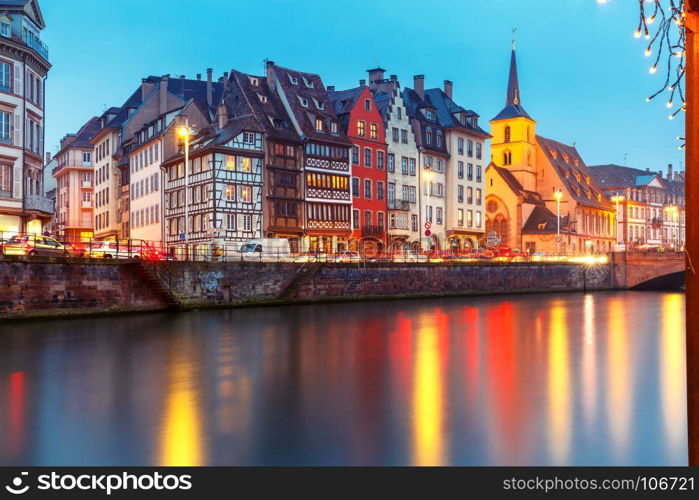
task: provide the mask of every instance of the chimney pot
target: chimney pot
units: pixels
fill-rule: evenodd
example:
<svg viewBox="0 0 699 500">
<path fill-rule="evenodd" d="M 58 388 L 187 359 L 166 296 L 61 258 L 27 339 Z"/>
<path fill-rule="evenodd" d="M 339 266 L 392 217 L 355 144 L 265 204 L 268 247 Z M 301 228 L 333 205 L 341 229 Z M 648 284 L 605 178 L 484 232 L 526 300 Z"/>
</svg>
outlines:
<svg viewBox="0 0 699 500">
<path fill-rule="evenodd" d="M 335 86 L 328 86 L 327 89 L 329 91 L 335 91 Z"/>
<path fill-rule="evenodd" d="M 212 68 L 207 68 L 207 104 L 209 108 L 211 108 L 213 99 L 213 82 L 212 80 L 213 76 L 213 72 Z"/>
<path fill-rule="evenodd" d="M 270 90 L 274 90 L 274 62 L 270 60 L 266 60 L 266 79 L 268 87 Z"/>
<path fill-rule="evenodd" d="M 199 73 L 196 74 L 196 78 L 199 82 L 201 80 L 201 76 L 203 76 Z"/>
<path fill-rule="evenodd" d="M 393 81 L 397 81 L 397 75 L 393 74 L 391 75 L 390 76 L 390 80 Z"/>
<path fill-rule="evenodd" d="M 414 78 L 414 91 L 419 95 L 420 99 L 424 99 L 424 75 L 420 74 L 421 75 L 415 75 Z"/>
<path fill-rule="evenodd" d="M 444 80 L 444 92 L 450 99 L 452 98 L 453 88 L 453 82 L 449 80 Z"/>
<path fill-rule="evenodd" d="M 668 180 L 672 180 L 673 178 L 673 166 L 672 164 L 668 164 L 667 171 L 667 178 Z"/>
<path fill-rule="evenodd" d="M 363 87 L 366 85 L 366 80 L 364 79 L 360 79 L 359 82 L 360 86 Z"/>
<path fill-rule="evenodd" d="M 161 115 L 168 111 L 167 106 L 167 98 L 168 86 L 170 75 L 166 73 L 161 79 L 160 84 L 159 99 L 160 111 L 159 109 Z"/>
</svg>

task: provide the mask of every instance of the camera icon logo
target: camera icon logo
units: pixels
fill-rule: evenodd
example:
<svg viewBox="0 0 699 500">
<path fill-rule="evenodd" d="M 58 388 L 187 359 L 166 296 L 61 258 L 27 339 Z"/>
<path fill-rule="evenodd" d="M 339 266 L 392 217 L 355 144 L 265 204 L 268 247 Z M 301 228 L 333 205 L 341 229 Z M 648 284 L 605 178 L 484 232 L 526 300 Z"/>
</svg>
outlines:
<svg viewBox="0 0 699 500">
<path fill-rule="evenodd" d="M 11 493 L 16 495 L 20 495 L 26 493 L 29 489 L 29 485 L 22 486 L 23 484 L 23 476 L 28 476 L 28 472 L 21 472 L 20 476 L 14 477 L 10 485 L 6 485 L 5 487 L 7 491 Z"/>
</svg>

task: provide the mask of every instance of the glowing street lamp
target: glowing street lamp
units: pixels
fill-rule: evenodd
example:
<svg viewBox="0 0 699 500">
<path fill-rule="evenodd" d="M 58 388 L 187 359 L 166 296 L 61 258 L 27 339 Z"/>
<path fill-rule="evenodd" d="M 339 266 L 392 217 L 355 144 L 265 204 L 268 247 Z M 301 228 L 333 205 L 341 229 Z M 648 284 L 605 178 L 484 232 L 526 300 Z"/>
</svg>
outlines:
<svg viewBox="0 0 699 500">
<path fill-rule="evenodd" d="M 185 210 L 184 217 L 184 231 L 180 238 L 184 240 L 185 254 L 185 258 L 188 259 L 188 191 L 189 187 L 188 184 L 189 162 L 189 145 L 190 137 L 197 132 L 192 128 L 187 123 L 183 126 L 177 127 L 176 131 L 178 136 L 184 139 L 184 147 L 185 161 L 184 165 L 185 175 L 185 187 L 184 206 Z"/>
<path fill-rule="evenodd" d="M 620 244 L 619 237 L 619 203 L 624 200 L 624 196 L 616 193 L 611 197 L 611 201 L 615 202 L 616 208 L 616 212 L 615 216 L 616 222 L 616 240 L 618 246 Z"/>
<path fill-rule="evenodd" d="M 561 251 L 561 247 L 560 220 L 560 206 L 561 200 L 563 196 L 562 190 L 559 188 L 554 194 L 554 198 L 556 199 L 557 205 L 557 240 L 556 238 L 557 244 L 557 252 L 559 255 Z"/>
</svg>

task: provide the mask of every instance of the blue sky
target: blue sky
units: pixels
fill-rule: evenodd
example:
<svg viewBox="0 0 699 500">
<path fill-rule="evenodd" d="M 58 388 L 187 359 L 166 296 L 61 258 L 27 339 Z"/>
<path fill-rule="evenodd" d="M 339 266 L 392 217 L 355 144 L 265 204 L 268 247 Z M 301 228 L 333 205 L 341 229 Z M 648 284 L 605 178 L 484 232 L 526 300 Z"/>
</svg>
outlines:
<svg viewBox="0 0 699 500">
<path fill-rule="evenodd" d="M 455 101 L 479 113 L 484 123 L 498 113 L 504 103 L 512 27 L 516 27 L 522 105 L 538 123 L 538 134 L 568 143 L 575 142 L 587 164 L 622 163 L 627 152 L 629 166 L 660 171 L 672 162 L 676 169 L 683 160 L 676 137 L 683 134 L 683 116 L 670 122 L 664 100 L 647 103 L 644 99 L 664 82 L 662 71 L 649 75 L 650 59 L 643 56 L 643 42 L 631 36 L 638 22 L 637 1 L 613 0 L 601 6 L 594 0 L 353 0 L 194 0 L 116 0 L 39 0 L 48 26 L 43 35 L 50 48 L 51 69 L 47 83 L 47 151 L 55 152 L 63 134 L 76 131 L 90 116 L 102 113 L 106 106 L 121 105 L 145 76 L 166 74 L 194 76 L 212 66 L 215 78 L 232 68 L 248 73 L 261 73 L 265 57 L 285 66 L 321 74 L 325 83 L 341 89 L 356 85 L 369 67 L 381 66 L 398 75 L 403 86 L 411 86 L 413 74 L 425 74 L 427 88 L 441 86 L 444 79 L 453 80 Z"/>
</svg>

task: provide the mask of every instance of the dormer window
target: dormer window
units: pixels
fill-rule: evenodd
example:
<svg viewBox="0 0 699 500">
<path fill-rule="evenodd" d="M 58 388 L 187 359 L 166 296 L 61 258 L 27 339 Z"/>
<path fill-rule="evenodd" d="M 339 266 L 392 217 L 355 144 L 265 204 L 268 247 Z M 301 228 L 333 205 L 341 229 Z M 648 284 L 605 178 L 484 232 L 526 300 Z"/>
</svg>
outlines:
<svg viewBox="0 0 699 500">
<path fill-rule="evenodd" d="M 259 84 L 259 82 L 258 78 L 249 76 L 249 79 L 252 86 L 258 86 Z"/>
<path fill-rule="evenodd" d="M 308 80 L 306 77 L 302 77 L 305 85 L 309 88 L 313 88 L 314 86 L 313 82 Z"/>
<path fill-rule="evenodd" d="M 549 151 L 553 159 L 557 159 L 557 152 L 555 150 L 551 149 L 549 149 Z"/>
<path fill-rule="evenodd" d="M 573 158 L 575 159 L 573 161 L 575 166 L 577 167 L 579 164 L 579 162 L 577 158 Z"/>
<path fill-rule="evenodd" d="M 569 159 L 568 155 L 564 153 L 562 156 L 563 158 L 565 163 L 568 163 L 568 159 Z M 577 176 L 579 181 L 579 174 Z"/>
<path fill-rule="evenodd" d="M 11 36 L 11 27 L 10 23 L 6 20 L 2 20 L 1 22 L 0 20 L 0 35 L 4 37 L 10 38 Z"/>
<path fill-rule="evenodd" d="M 461 124 L 465 126 L 466 124 L 467 126 L 467 118 L 465 114 L 461 114 Z"/>
<path fill-rule="evenodd" d="M 298 85 L 298 81 L 296 77 L 290 74 L 288 74 L 289 79 L 292 84 L 297 85 Z"/>
<path fill-rule="evenodd" d="M 321 119 L 317 118 L 315 121 L 315 127 L 316 131 L 322 133 L 324 130 L 323 122 Z"/>
<path fill-rule="evenodd" d="M 324 103 L 314 98 L 313 98 L 316 108 L 320 110 L 324 110 Z"/>
<path fill-rule="evenodd" d="M 589 185 L 591 185 L 591 180 L 590 176 L 586 176 L 586 183 Z"/>
<path fill-rule="evenodd" d="M 258 97 L 261 103 L 267 103 L 267 97 L 265 95 L 259 94 L 258 93 Z"/>
<path fill-rule="evenodd" d="M 299 100 L 303 107 L 308 107 L 308 100 L 305 98 L 298 96 Z"/>
<path fill-rule="evenodd" d="M 426 118 L 431 121 L 434 121 L 434 112 L 431 110 L 427 110 L 426 113 Z"/>
<path fill-rule="evenodd" d="M 338 132 L 337 123 L 335 122 L 331 122 L 331 133 L 333 134 L 337 134 Z"/>
</svg>

